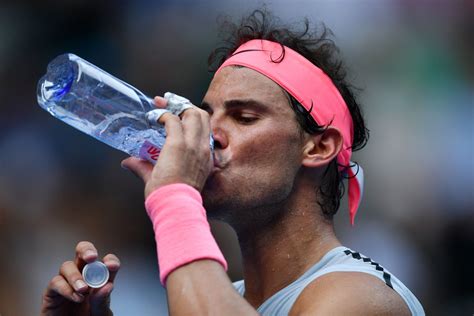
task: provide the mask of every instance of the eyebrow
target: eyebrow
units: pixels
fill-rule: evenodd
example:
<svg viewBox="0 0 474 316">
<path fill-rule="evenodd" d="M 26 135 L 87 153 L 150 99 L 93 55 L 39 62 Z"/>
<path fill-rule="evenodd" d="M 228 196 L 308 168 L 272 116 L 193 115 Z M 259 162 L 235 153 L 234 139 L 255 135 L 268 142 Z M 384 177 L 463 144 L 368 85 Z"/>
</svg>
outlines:
<svg viewBox="0 0 474 316">
<path fill-rule="evenodd" d="M 238 108 L 248 108 L 256 110 L 262 112 L 268 111 L 270 107 L 261 102 L 254 99 L 232 99 L 224 102 L 224 108 L 227 110 Z M 208 111 L 212 111 L 212 108 L 210 104 L 204 101 L 203 101 L 199 107 L 204 110 Z"/>
</svg>

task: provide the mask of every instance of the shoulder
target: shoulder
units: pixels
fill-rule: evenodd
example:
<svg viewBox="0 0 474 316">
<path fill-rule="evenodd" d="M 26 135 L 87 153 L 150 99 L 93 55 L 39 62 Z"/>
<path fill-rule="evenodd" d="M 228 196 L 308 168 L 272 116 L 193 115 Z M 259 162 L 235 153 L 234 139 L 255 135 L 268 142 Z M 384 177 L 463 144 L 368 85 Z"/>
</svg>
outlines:
<svg viewBox="0 0 474 316">
<path fill-rule="evenodd" d="M 366 273 L 356 272 L 333 272 L 324 275 L 311 282 L 301 293 L 290 311 L 290 315 L 401 315 L 411 315 L 407 305 L 397 292 L 390 288 L 386 284 L 376 277 Z"/>
</svg>

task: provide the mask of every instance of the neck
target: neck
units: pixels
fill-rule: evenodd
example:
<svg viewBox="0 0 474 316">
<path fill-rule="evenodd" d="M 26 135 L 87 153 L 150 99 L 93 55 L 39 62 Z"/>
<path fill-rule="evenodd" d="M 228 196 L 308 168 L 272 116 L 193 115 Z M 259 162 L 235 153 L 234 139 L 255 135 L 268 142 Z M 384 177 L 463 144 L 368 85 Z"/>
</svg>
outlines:
<svg viewBox="0 0 474 316">
<path fill-rule="evenodd" d="M 285 205 L 280 217 L 272 223 L 263 228 L 259 228 L 252 230 L 237 231 L 243 259 L 243 271 L 245 283 L 245 298 L 256 308 L 272 295 L 295 280 L 325 255 L 329 250 L 341 245 L 335 235 L 332 222 L 323 218 L 318 204 L 314 201 L 308 203 L 310 197 L 314 195 L 314 191 L 304 193 L 300 189 L 298 193 L 293 192 Z"/>
</svg>

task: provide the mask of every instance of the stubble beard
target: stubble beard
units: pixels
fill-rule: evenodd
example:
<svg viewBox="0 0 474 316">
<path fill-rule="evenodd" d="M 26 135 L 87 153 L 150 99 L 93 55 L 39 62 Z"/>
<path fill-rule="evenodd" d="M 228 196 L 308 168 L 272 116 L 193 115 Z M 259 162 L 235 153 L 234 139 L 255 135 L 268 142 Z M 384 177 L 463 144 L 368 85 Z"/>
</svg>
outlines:
<svg viewBox="0 0 474 316">
<path fill-rule="evenodd" d="M 206 183 L 202 192 L 203 200 L 203 204 L 206 210 L 208 219 L 220 221 L 224 222 L 230 225 L 238 234 L 242 233 L 249 234 L 262 229 L 278 219 L 284 211 L 284 202 L 291 191 L 291 188 L 267 188 L 268 191 L 251 189 L 251 192 L 236 191 L 229 193 L 219 192 L 219 182 L 210 177 Z M 238 190 L 238 185 L 235 189 Z"/>
</svg>

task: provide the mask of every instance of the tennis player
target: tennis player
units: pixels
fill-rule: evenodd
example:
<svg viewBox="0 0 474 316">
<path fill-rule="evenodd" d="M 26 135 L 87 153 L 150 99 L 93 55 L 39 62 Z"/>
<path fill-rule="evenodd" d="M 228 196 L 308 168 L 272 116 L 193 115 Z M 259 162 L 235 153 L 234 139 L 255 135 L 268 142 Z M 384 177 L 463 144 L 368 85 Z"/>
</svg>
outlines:
<svg viewBox="0 0 474 316">
<path fill-rule="evenodd" d="M 324 28 L 319 32 L 310 32 L 307 21 L 302 31 L 297 32 L 275 24 L 268 12 L 256 11 L 231 28 L 225 45 L 212 52 L 210 63 L 218 67 L 200 107 L 191 107 L 180 113 L 166 111 L 167 99 L 155 98 L 157 107 L 165 110 L 158 120 L 167 130 L 167 139 L 155 166 L 143 160 L 129 157 L 121 164 L 142 178 L 145 184 L 145 206 L 155 232 L 161 281 L 167 291 L 169 312 L 174 315 L 424 315 L 423 307 L 407 287 L 388 270 L 365 255 L 342 245 L 334 232 L 333 217 L 337 211 L 345 188 L 348 192 L 350 223 L 354 224 L 363 191 L 363 169 L 351 160 L 352 152 L 363 147 L 368 139 L 368 130 L 341 61 L 337 57 L 337 48 L 329 36 L 330 32 Z M 98 253 L 92 243 L 82 242 L 77 247 L 76 260 L 63 264 L 59 274 L 51 281 L 44 295 L 43 315 L 69 315 L 70 308 L 83 308 L 83 315 L 110 315 L 109 300 L 114 276 L 119 267 L 119 259 L 113 255 L 105 256 L 104 261 L 112 273 L 112 280 L 101 289 L 88 292 L 79 271 L 85 263 L 97 259 Z M 210 231 L 208 218 L 227 222 L 237 232 L 243 259 L 243 280 L 233 284 L 226 275 L 227 264 Z M 211 132 L 214 140 L 213 150 L 208 146 Z"/>
</svg>

